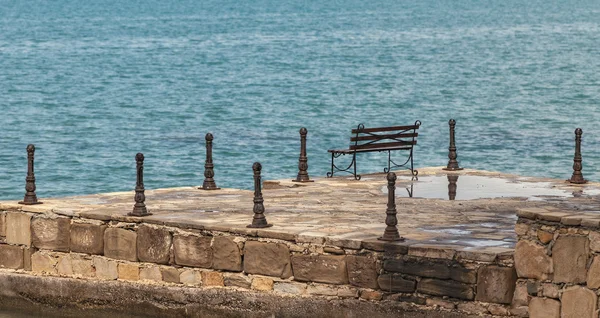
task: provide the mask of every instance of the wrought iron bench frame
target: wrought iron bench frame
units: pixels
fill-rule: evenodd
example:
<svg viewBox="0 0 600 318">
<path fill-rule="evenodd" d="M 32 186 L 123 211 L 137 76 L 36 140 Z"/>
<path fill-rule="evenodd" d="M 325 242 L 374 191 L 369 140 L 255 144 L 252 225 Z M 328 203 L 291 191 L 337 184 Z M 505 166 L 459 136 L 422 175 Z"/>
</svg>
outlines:
<svg viewBox="0 0 600 318">
<path fill-rule="evenodd" d="M 356 153 L 377 152 L 388 151 L 388 162 L 387 167 L 382 170 L 387 174 L 392 168 L 405 167 L 410 163 L 410 167 L 406 167 L 411 171 L 413 178 L 417 177 L 418 171 L 414 170 L 413 159 L 413 148 L 417 143 L 418 131 L 421 123 L 418 119 L 413 125 L 405 126 L 393 126 L 385 127 L 365 128 L 362 123 L 352 130 L 350 140 L 351 144 L 348 149 L 329 149 L 328 152 L 331 153 L 331 171 L 326 173 L 329 179 L 337 172 L 344 172 L 352 174 L 356 180 L 360 180 L 361 176 L 357 174 L 357 168 Z M 391 159 L 391 151 L 404 150 L 410 151 L 408 157 L 404 163 L 398 164 Z M 352 161 L 346 168 L 342 169 L 335 165 L 334 159 L 347 154 L 352 154 Z"/>
</svg>

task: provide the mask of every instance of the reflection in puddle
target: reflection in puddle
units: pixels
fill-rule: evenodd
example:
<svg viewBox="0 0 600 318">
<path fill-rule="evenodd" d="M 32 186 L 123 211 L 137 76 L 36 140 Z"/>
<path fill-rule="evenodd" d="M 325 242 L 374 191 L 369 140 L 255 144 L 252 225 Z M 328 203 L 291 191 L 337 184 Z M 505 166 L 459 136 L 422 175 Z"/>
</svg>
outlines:
<svg viewBox="0 0 600 318">
<path fill-rule="evenodd" d="M 471 200 L 485 198 L 518 197 L 525 197 L 531 200 L 543 200 L 560 199 L 574 196 L 571 192 L 553 187 L 553 183 L 549 182 L 526 182 L 509 180 L 502 178 L 496 178 L 480 176 L 462 175 L 447 175 L 439 176 L 426 176 L 420 177 L 418 181 L 404 180 L 399 180 L 397 187 L 398 189 L 402 187 L 406 188 L 406 194 L 402 191 L 396 191 L 398 197 L 431 198 L 453 200 Z M 586 189 L 584 194 L 589 195 L 598 189 Z M 382 191 L 387 194 L 387 188 L 383 186 Z"/>
</svg>

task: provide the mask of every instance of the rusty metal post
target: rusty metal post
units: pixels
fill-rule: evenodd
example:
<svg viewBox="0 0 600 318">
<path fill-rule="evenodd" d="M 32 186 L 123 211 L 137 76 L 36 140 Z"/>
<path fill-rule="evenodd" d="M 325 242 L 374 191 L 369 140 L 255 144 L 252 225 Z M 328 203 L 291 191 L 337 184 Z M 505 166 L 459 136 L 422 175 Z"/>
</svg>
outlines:
<svg viewBox="0 0 600 318">
<path fill-rule="evenodd" d="M 137 153 L 136 158 L 135 156 L 136 161 L 136 165 L 137 177 L 135 191 L 135 204 L 132 212 L 128 213 L 129 216 L 146 216 L 151 214 L 147 210 L 145 203 L 145 195 L 144 191 L 145 191 L 143 179 L 143 169 L 144 155 L 141 153 Z"/>
<path fill-rule="evenodd" d="M 205 137 L 206 143 L 206 153 L 205 170 L 204 174 L 205 178 L 201 189 L 206 190 L 216 190 L 221 189 L 216 186 L 214 179 L 214 166 L 212 158 L 212 146 L 213 136 L 211 133 L 207 133 Z"/>
<path fill-rule="evenodd" d="M 582 169 L 581 143 L 582 132 L 583 133 L 581 128 L 577 128 L 575 131 L 575 143 L 576 141 L 574 160 L 573 169 L 573 173 L 571 177 L 568 181 L 575 184 L 583 184 L 588 182 L 585 180 L 581 171 Z"/>
<path fill-rule="evenodd" d="M 43 203 L 38 201 L 36 193 L 35 194 L 36 189 L 34 169 L 34 159 L 35 147 L 32 143 L 27 146 L 28 160 L 28 169 L 26 179 L 26 193 L 24 197 L 23 201 L 18 202 L 19 204 L 28 205 L 33 205 Z"/>
<path fill-rule="evenodd" d="M 456 122 L 454 119 L 450 119 L 449 122 L 449 133 L 450 137 L 449 144 L 449 152 L 448 156 L 449 160 L 446 168 L 443 168 L 443 170 L 455 171 L 459 170 L 463 170 L 463 168 L 460 168 L 457 159 L 456 147 L 455 142 L 455 128 Z"/>
<path fill-rule="evenodd" d="M 457 191 L 457 181 L 459 177 L 458 175 L 448 175 L 447 178 L 449 183 L 448 186 L 448 192 L 449 200 L 455 200 Z"/>
<path fill-rule="evenodd" d="M 263 228 L 272 226 L 273 225 L 268 223 L 264 215 L 265 209 L 263 203 L 264 202 L 261 189 L 261 174 L 262 166 L 258 161 L 253 164 L 254 180 L 254 187 L 255 189 L 253 202 L 254 202 L 253 210 L 254 214 L 253 219 L 251 224 L 246 227 L 251 228 Z"/>
<path fill-rule="evenodd" d="M 395 173 L 389 172 L 387 175 L 388 187 L 388 200 L 386 214 L 386 227 L 383 236 L 378 238 L 379 240 L 388 241 L 404 241 L 404 238 L 400 236 L 397 227 L 397 213 L 395 201 L 395 183 L 397 178 Z"/>
<path fill-rule="evenodd" d="M 296 179 L 291 181 L 298 182 L 313 182 L 313 180 L 310 180 L 307 170 L 308 168 L 308 161 L 306 149 L 306 145 L 307 129 L 303 127 L 299 131 L 301 138 L 301 143 L 299 161 L 298 167 L 299 171 Z"/>
</svg>

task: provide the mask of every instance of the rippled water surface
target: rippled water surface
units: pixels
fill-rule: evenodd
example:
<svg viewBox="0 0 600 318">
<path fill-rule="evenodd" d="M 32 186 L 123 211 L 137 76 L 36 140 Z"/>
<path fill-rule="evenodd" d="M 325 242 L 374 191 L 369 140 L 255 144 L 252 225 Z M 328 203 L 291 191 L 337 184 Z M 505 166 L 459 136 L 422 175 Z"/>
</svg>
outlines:
<svg viewBox="0 0 600 318">
<path fill-rule="evenodd" d="M 296 177 L 300 126 L 308 127 L 309 175 L 322 177 L 330 165 L 326 149 L 347 146 L 350 130 L 360 123 L 370 126 L 423 122 L 415 157 L 417 166 L 446 165 L 448 118 L 456 118 L 458 155 L 461 166 L 529 175 L 568 178 L 572 170 L 574 128 L 583 127 L 584 176 L 600 182 L 600 2 L 596 0 L 570 1 L 428 1 L 286 1 L 244 0 L 194 1 L 22 1 L 0 0 L 0 199 L 22 199 L 26 166 L 26 144 L 35 143 L 38 196 L 58 196 L 134 189 L 136 151 L 146 155 L 146 188 L 202 184 L 205 133 L 213 132 L 216 181 L 220 187 L 252 187 L 252 162 L 261 161 L 265 179 Z M 385 155 L 373 154 L 359 157 L 359 170 L 366 172 L 383 169 Z"/>
</svg>

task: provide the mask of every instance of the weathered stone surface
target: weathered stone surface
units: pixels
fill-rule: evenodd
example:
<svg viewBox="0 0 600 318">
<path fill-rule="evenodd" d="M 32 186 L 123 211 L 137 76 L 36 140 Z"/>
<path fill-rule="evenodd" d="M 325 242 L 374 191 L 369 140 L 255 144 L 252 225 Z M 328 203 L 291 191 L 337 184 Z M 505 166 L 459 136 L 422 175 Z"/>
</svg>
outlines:
<svg viewBox="0 0 600 318">
<path fill-rule="evenodd" d="M 430 298 L 426 299 L 426 304 L 427 306 L 431 306 L 449 309 L 452 310 L 456 307 L 454 303 L 447 301 L 439 299 L 433 298 Z"/>
<path fill-rule="evenodd" d="M 104 232 L 108 226 L 104 225 L 86 224 L 79 223 L 74 223 L 71 225 L 70 236 L 70 249 L 74 252 L 98 255 L 102 255 L 104 252 Z"/>
<path fill-rule="evenodd" d="M 557 299 L 559 298 L 559 288 L 558 286 L 551 283 L 546 283 L 542 284 L 542 296 Z M 588 282 L 589 284 L 589 279 Z"/>
<path fill-rule="evenodd" d="M 383 274 L 378 277 L 378 284 L 383 291 L 390 292 L 394 292 L 411 293 L 415 291 L 416 283 L 414 280 L 403 279 L 400 275 L 394 274 Z"/>
<path fill-rule="evenodd" d="M 600 256 L 596 255 L 593 260 L 591 265 L 588 271 L 587 278 L 587 286 L 590 288 L 597 289 L 595 288 L 600 288 Z"/>
<path fill-rule="evenodd" d="M 102 257 L 92 257 L 92 263 L 96 271 L 96 277 L 100 279 L 109 280 L 115 280 L 118 278 L 118 274 L 117 263 Z"/>
<path fill-rule="evenodd" d="M 541 243 L 546 244 L 550 242 L 553 238 L 553 235 L 555 234 L 546 231 L 540 230 L 537 231 L 537 236 Z"/>
<path fill-rule="evenodd" d="M 245 288 L 249 289 L 251 286 L 251 278 L 243 274 L 242 274 L 223 273 L 224 285 L 227 286 L 233 286 L 238 287 Z"/>
<path fill-rule="evenodd" d="M 304 294 L 306 292 L 307 286 L 304 284 L 295 283 L 287 282 L 275 282 L 274 287 L 274 291 L 287 294 L 300 295 Z"/>
<path fill-rule="evenodd" d="M 377 273 L 376 262 L 373 258 L 365 256 L 361 256 L 349 255 L 346 259 L 348 273 L 348 277 L 350 284 L 356 286 L 360 287 L 376 289 L 379 287 L 377 281 L 378 277 Z"/>
<path fill-rule="evenodd" d="M 292 276 L 292 272 L 289 249 L 286 245 L 277 243 L 268 243 L 252 241 L 245 242 L 244 251 L 244 270 L 246 273 L 286 278 Z"/>
<path fill-rule="evenodd" d="M 215 269 L 231 271 L 242 271 L 242 263 L 241 252 L 238 245 L 232 238 L 224 236 L 216 236 L 213 241 L 213 268 Z"/>
<path fill-rule="evenodd" d="M 57 271 L 59 275 L 68 276 L 73 276 L 74 273 L 73 270 L 70 256 L 71 255 L 67 254 L 62 257 L 59 258 L 58 263 L 56 266 Z"/>
<path fill-rule="evenodd" d="M 554 282 L 571 283 L 584 283 L 587 277 L 587 273 L 586 269 L 588 258 L 589 241 L 587 236 L 566 236 L 560 235 L 556 241 L 552 249 L 552 256 L 554 267 Z"/>
<path fill-rule="evenodd" d="M 345 256 L 313 255 L 294 255 L 292 258 L 292 267 L 295 280 L 336 284 L 347 284 L 348 282 L 347 266 L 346 265 Z"/>
<path fill-rule="evenodd" d="M 176 283 L 180 283 L 180 273 L 178 269 L 170 267 L 164 267 L 166 268 L 161 268 L 162 280 L 165 282 Z"/>
<path fill-rule="evenodd" d="M 529 302 L 529 297 L 530 299 L 527 289 L 527 285 L 526 281 L 518 281 L 516 284 L 512 303 L 513 307 L 523 306 L 527 306 Z"/>
<path fill-rule="evenodd" d="M 528 241 L 519 241 L 516 245 L 514 256 L 515 266 L 519 278 L 532 278 L 540 280 L 545 280 L 553 271 L 553 264 L 552 259 L 547 255 L 544 247 Z"/>
<path fill-rule="evenodd" d="M 190 235 L 175 235 L 173 239 L 173 244 L 175 260 L 175 264 L 195 267 L 210 268 L 213 262 L 213 254 L 211 246 L 212 237 L 205 237 Z"/>
<path fill-rule="evenodd" d="M 530 318 L 560 318 L 560 311 L 561 305 L 559 301 L 551 299 L 535 297 L 530 300 L 529 306 L 529 312 Z"/>
<path fill-rule="evenodd" d="M 31 220 L 31 226 L 32 243 L 36 248 L 67 252 L 69 251 L 69 245 L 70 237 L 69 237 L 71 222 L 70 218 L 46 218 L 36 217 Z"/>
<path fill-rule="evenodd" d="M 32 271 L 36 273 L 54 274 L 55 276 L 57 273 L 56 265 L 58 261 L 57 259 L 47 254 L 39 252 L 37 252 L 32 255 L 31 263 L 32 261 Z"/>
<path fill-rule="evenodd" d="M 157 266 L 151 266 L 149 267 L 144 267 L 140 268 L 140 280 L 148 280 L 152 281 L 161 282 L 162 280 L 162 274 L 160 268 Z"/>
<path fill-rule="evenodd" d="M 27 271 L 31 271 L 32 269 L 31 261 L 31 257 L 37 250 L 36 248 L 32 247 L 28 248 L 26 246 L 23 250 L 23 260 L 24 266 L 23 264 L 23 269 Z"/>
<path fill-rule="evenodd" d="M 360 298 L 367 300 L 376 301 L 378 301 L 382 299 L 383 295 L 381 292 L 373 290 L 362 290 L 360 293 Z"/>
<path fill-rule="evenodd" d="M 408 255 L 427 258 L 447 259 L 452 260 L 456 253 L 456 246 L 433 245 L 421 244 L 417 244 L 409 246 Z"/>
<path fill-rule="evenodd" d="M 71 256 L 71 262 L 74 276 L 89 277 L 96 277 L 96 269 L 93 267 L 92 260 L 85 257 L 75 256 Z"/>
<path fill-rule="evenodd" d="M 311 295 L 332 296 L 336 296 L 337 294 L 337 288 L 330 285 L 315 284 L 313 285 L 309 285 L 307 288 L 307 293 Z"/>
<path fill-rule="evenodd" d="M 480 315 L 484 315 L 488 314 L 488 310 L 487 307 L 482 304 L 474 302 L 466 302 L 464 303 L 459 303 L 457 307 L 458 310 L 464 312 L 471 314 Z"/>
<path fill-rule="evenodd" d="M 562 295 L 561 318 L 589 318 L 596 317 L 597 297 L 594 292 L 584 287 L 578 286 L 574 286 L 565 290 Z"/>
<path fill-rule="evenodd" d="M 600 252 L 600 233 L 592 231 L 589 234 L 590 247 L 592 251 L 596 252 Z"/>
<path fill-rule="evenodd" d="M 524 317 L 529 317 L 528 308 L 528 306 L 518 306 L 516 307 L 511 307 L 509 310 L 512 316 L 513 315 L 519 317 L 526 318 Z"/>
<path fill-rule="evenodd" d="M 23 248 L 19 246 L 6 245 L 2 244 L 4 245 L 0 245 L 0 268 L 20 269 L 24 267 L 24 255 Z"/>
<path fill-rule="evenodd" d="M 473 284 L 477 283 L 477 270 L 473 269 L 470 269 L 457 265 L 450 267 L 450 278 L 457 281 L 465 283 Z"/>
<path fill-rule="evenodd" d="M 129 230 L 118 228 L 107 228 L 104 233 L 104 255 L 107 257 L 117 259 L 132 261 L 137 261 L 137 245 L 136 241 L 137 235 L 135 232 Z"/>
<path fill-rule="evenodd" d="M 274 282 L 272 279 L 264 277 L 254 277 L 252 280 L 251 288 L 255 290 L 264 291 L 269 291 L 273 290 Z"/>
<path fill-rule="evenodd" d="M 359 292 L 357 288 L 343 286 L 338 288 L 337 296 L 339 297 L 350 298 L 358 298 L 359 296 Z"/>
<path fill-rule="evenodd" d="M 515 231 L 518 236 L 523 236 L 527 234 L 530 228 L 529 224 L 523 223 L 516 223 L 515 226 Z"/>
<path fill-rule="evenodd" d="M 507 304 L 511 303 L 513 298 L 517 276 L 514 268 L 493 266 L 484 266 L 479 269 L 478 274 L 477 293 L 476 300 L 484 302 Z"/>
<path fill-rule="evenodd" d="M 432 295 L 441 296 L 449 296 L 449 297 L 467 300 L 474 300 L 474 293 L 472 288 L 468 285 L 448 280 L 441 280 L 435 279 L 425 278 L 420 280 L 417 287 L 417 291 L 421 293 Z"/>
<path fill-rule="evenodd" d="M 185 270 L 181 272 L 179 281 L 184 284 L 191 286 L 195 286 L 200 285 L 202 284 L 202 280 L 201 273 L 197 270 Z"/>
<path fill-rule="evenodd" d="M 140 269 L 139 265 L 135 264 L 127 263 L 119 263 L 118 266 L 118 278 L 124 280 L 136 281 L 139 280 L 139 275 Z"/>
<path fill-rule="evenodd" d="M 222 273 L 218 272 L 208 271 L 204 271 L 201 273 L 203 286 L 211 287 L 212 286 L 224 286 L 224 281 Z"/>
<path fill-rule="evenodd" d="M 406 261 L 402 260 L 395 259 L 392 259 L 384 261 L 383 267 L 386 271 L 395 272 L 418 276 L 425 277 L 435 278 L 446 279 L 450 278 L 450 269 L 448 264 L 429 262 Z"/>
<path fill-rule="evenodd" d="M 170 252 L 172 241 L 172 237 L 170 233 L 167 229 L 163 228 L 154 227 L 146 225 L 141 225 L 137 230 L 137 255 L 140 262 L 148 262 L 162 264 L 168 264 L 170 257 Z"/>
<path fill-rule="evenodd" d="M 489 311 L 491 315 L 498 316 L 511 316 L 510 311 L 508 306 L 504 306 L 499 304 L 490 304 L 488 307 L 488 311 Z"/>
<path fill-rule="evenodd" d="M 11 244 L 15 244 L 24 245 L 30 248 L 31 244 L 31 215 L 24 213 L 20 213 L 12 212 L 6 214 L 6 239 L 7 243 Z"/>
<path fill-rule="evenodd" d="M 5 237 L 6 235 L 6 213 L 4 212 L 0 212 L 0 237 Z"/>
</svg>

